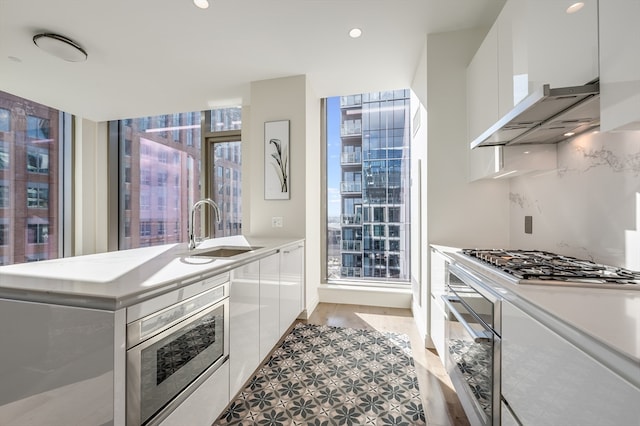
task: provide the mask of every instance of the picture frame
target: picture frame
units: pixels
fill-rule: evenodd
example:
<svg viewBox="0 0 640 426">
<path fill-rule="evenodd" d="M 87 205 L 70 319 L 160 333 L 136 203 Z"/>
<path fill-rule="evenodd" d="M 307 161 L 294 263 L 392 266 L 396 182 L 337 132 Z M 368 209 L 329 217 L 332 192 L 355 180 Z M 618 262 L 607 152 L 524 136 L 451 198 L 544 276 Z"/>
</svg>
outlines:
<svg viewBox="0 0 640 426">
<path fill-rule="evenodd" d="M 290 131 L 289 120 L 281 120 L 277 121 L 265 122 L 264 131 L 264 191 L 266 200 L 285 200 L 290 199 L 290 155 L 289 157 Z"/>
</svg>

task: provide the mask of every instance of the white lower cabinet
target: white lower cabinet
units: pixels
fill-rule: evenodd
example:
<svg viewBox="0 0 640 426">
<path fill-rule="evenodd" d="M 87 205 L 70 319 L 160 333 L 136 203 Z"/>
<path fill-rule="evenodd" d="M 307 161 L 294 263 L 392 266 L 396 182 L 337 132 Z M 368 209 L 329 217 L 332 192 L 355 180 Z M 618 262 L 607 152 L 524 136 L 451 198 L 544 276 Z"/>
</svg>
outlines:
<svg viewBox="0 0 640 426">
<path fill-rule="evenodd" d="M 623 425 L 638 425 L 640 417 L 640 390 L 623 379 L 579 348 L 575 346 L 546 325 L 509 303 L 504 302 L 502 306 L 502 394 L 517 417 L 523 425 L 578 425 L 582 426 Z"/>
<path fill-rule="evenodd" d="M 445 313 L 444 303 L 441 298 L 446 294 L 446 262 L 445 257 L 437 250 L 431 247 L 430 254 L 430 329 L 429 334 L 435 348 L 444 366 L 445 363 L 445 322 L 446 318 Z"/>
<path fill-rule="evenodd" d="M 280 256 L 280 308 L 279 327 L 280 337 L 284 334 L 302 311 L 304 267 L 304 243 L 299 243 L 282 249 Z"/>
<path fill-rule="evenodd" d="M 261 360 L 259 349 L 260 329 L 260 262 L 256 261 L 235 269 L 231 273 L 230 298 L 230 395 L 235 395 L 254 372 Z"/>
<path fill-rule="evenodd" d="M 229 389 L 229 362 L 225 362 L 218 370 L 201 385 L 160 424 L 163 426 L 210 426 L 222 412 L 230 400 Z"/>
<path fill-rule="evenodd" d="M 260 360 L 264 359 L 271 351 L 279 340 L 280 336 L 279 320 L 280 316 L 280 280 L 279 276 L 280 272 L 280 258 L 278 252 L 267 257 L 260 259 L 260 303 L 259 326 L 259 348 Z"/>
</svg>

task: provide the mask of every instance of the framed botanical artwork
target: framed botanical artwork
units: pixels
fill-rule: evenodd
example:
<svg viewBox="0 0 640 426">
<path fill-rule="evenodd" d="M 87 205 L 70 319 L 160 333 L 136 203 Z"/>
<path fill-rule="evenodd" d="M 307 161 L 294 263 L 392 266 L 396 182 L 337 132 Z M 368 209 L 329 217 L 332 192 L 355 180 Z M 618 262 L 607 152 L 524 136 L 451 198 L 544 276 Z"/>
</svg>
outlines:
<svg viewBox="0 0 640 426">
<path fill-rule="evenodd" d="M 264 135 L 264 171 L 265 199 L 270 200 L 277 200 L 290 199 L 290 177 L 289 172 L 290 168 L 289 159 L 289 120 L 283 120 L 281 121 L 265 122 Z"/>
</svg>

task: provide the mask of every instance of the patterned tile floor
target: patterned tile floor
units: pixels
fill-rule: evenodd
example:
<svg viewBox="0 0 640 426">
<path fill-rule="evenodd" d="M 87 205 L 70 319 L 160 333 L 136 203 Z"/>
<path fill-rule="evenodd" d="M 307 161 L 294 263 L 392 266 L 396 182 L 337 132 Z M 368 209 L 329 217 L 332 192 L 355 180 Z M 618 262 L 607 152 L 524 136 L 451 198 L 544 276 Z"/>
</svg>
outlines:
<svg viewBox="0 0 640 426">
<path fill-rule="evenodd" d="M 408 337 L 400 334 L 299 323 L 215 423 L 215 425 L 268 425 L 275 426 L 298 425 L 426 425 Z"/>
</svg>

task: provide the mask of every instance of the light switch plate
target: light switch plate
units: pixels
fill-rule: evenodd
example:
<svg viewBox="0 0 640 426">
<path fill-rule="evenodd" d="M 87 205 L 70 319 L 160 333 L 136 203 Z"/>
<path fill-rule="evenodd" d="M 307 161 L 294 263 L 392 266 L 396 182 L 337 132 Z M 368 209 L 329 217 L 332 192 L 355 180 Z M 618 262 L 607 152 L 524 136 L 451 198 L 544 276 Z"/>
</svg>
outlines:
<svg viewBox="0 0 640 426">
<path fill-rule="evenodd" d="M 272 228 L 282 228 L 283 226 L 283 218 L 281 217 L 272 217 Z"/>
</svg>

